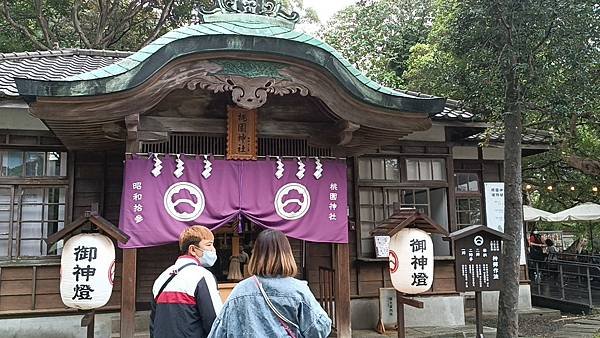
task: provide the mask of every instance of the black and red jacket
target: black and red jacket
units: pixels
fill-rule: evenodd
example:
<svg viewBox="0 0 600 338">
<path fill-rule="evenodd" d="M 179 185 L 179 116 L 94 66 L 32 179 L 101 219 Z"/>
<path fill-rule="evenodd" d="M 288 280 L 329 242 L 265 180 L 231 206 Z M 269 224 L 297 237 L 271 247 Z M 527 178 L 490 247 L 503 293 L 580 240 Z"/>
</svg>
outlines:
<svg viewBox="0 0 600 338">
<path fill-rule="evenodd" d="M 194 256 L 185 255 L 178 258 L 176 263 L 163 272 L 154 283 L 152 291 L 154 299 L 151 304 L 150 338 L 203 338 L 208 336 L 214 320 L 222 308 L 222 303 L 215 279 L 211 272 L 199 265 L 198 260 Z M 166 286 L 159 296 L 158 292 L 173 273 L 177 274 Z"/>
</svg>

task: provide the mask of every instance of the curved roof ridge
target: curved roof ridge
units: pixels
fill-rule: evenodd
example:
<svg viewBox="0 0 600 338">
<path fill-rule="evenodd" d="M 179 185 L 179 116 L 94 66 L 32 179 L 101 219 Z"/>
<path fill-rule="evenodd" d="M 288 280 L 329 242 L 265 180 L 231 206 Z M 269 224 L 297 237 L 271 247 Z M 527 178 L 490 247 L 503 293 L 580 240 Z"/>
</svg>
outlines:
<svg viewBox="0 0 600 338">
<path fill-rule="evenodd" d="M 306 33 L 298 31 L 292 27 L 278 24 L 272 20 L 266 20 L 254 17 L 250 21 L 241 16 L 231 16 L 231 21 L 224 20 L 180 27 L 165 34 L 138 51 L 112 64 L 100 68 L 55 80 L 39 81 L 28 78 L 14 78 L 20 95 L 30 97 L 64 97 L 95 96 L 126 91 L 139 86 L 174 60 L 194 55 L 199 56 L 217 54 L 223 59 L 223 53 L 238 55 L 237 59 L 244 59 L 244 55 L 269 55 L 276 60 L 281 58 L 291 63 L 301 62 L 328 74 L 353 97 L 361 102 L 382 108 L 402 111 L 406 113 L 421 113 L 434 114 L 442 111 L 445 102 L 444 98 L 436 97 L 416 96 L 384 86 L 366 76 L 330 45 Z"/>
<path fill-rule="evenodd" d="M 229 35 L 252 36 L 288 40 L 307 44 L 320 49 L 332 55 L 361 83 L 380 93 L 395 96 L 416 97 L 410 93 L 396 90 L 382 85 L 366 76 L 345 58 L 334 48 L 325 42 L 306 33 L 296 30 L 292 26 L 274 25 L 272 20 L 262 20 L 255 18 L 247 21 L 241 20 L 242 16 L 232 16 L 233 21 L 222 21 L 206 22 L 194 25 L 180 27 L 165 34 L 138 51 L 115 63 L 98 69 L 67 77 L 62 81 L 75 81 L 96 79 L 123 74 L 142 63 L 159 50 L 172 42 L 194 36 Z M 438 98 L 433 96 L 419 96 L 425 98 Z"/>
</svg>

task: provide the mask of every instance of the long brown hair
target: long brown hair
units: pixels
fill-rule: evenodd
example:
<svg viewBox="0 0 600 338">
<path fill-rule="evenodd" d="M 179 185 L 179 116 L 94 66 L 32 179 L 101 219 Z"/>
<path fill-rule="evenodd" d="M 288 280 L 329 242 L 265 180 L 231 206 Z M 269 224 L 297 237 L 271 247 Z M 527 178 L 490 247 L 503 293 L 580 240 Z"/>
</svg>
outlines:
<svg viewBox="0 0 600 338">
<path fill-rule="evenodd" d="M 263 277 L 292 277 L 296 275 L 298 270 L 289 241 L 282 232 L 275 230 L 264 230 L 257 237 L 249 263 L 248 269 L 250 274 Z"/>
</svg>

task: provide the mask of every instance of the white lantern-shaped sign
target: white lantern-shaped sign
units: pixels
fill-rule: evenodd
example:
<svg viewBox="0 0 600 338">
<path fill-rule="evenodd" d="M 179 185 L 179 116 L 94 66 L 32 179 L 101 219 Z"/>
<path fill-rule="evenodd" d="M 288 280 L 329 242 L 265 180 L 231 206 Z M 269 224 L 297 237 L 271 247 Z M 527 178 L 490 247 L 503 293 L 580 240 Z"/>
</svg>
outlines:
<svg viewBox="0 0 600 338">
<path fill-rule="evenodd" d="M 408 294 L 416 294 L 428 291 L 433 284 L 434 262 L 433 242 L 429 234 L 422 230 L 413 228 L 406 228 L 393 235 L 390 240 L 389 251 L 390 271 L 392 284 L 397 291 Z"/>
<path fill-rule="evenodd" d="M 74 236 L 67 241 L 62 251 L 61 262 L 60 292 L 63 303 L 68 307 L 85 310 L 98 308 L 104 306 L 109 300 L 112 293 L 115 263 L 115 249 L 111 239 L 103 235 L 95 234 L 81 234 Z"/>
</svg>

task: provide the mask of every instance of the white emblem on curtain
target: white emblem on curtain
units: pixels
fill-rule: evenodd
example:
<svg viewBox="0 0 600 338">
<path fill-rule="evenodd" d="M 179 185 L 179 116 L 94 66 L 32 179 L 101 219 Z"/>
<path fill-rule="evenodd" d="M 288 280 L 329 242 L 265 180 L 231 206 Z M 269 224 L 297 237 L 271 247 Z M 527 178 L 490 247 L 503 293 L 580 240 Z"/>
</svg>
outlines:
<svg viewBox="0 0 600 338">
<path fill-rule="evenodd" d="M 277 214 L 282 218 L 286 220 L 296 220 L 302 218 L 308 211 L 310 207 L 310 194 L 307 188 L 301 184 L 297 183 L 288 183 L 279 189 L 275 197 L 274 203 Z M 286 208 L 290 205 L 295 205 L 295 208 Z"/>
</svg>

